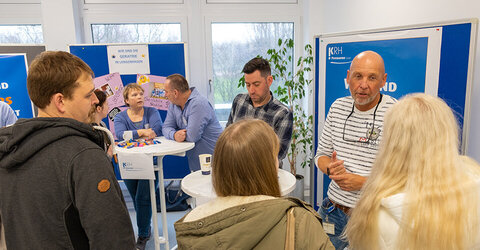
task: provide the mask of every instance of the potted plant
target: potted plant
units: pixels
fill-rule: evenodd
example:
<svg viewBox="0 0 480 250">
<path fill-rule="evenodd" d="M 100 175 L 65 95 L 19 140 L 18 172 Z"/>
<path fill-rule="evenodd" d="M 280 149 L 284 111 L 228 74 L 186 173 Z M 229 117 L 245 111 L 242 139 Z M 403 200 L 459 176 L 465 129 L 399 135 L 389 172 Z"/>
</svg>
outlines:
<svg viewBox="0 0 480 250">
<path fill-rule="evenodd" d="M 303 168 L 311 162 L 313 146 L 313 115 L 308 115 L 305 110 L 303 104 L 306 93 L 313 79 L 308 75 L 311 71 L 310 67 L 313 63 L 313 55 L 312 46 L 308 44 L 304 47 L 304 55 L 297 58 L 295 67 L 293 67 L 294 59 L 292 55 L 294 48 L 294 41 L 291 39 L 278 39 L 278 48 L 272 48 L 267 51 L 267 59 L 270 63 L 274 80 L 281 83 L 274 92 L 279 100 L 283 103 L 287 105 L 293 114 L 293 125 L 292 138 L 287 156 L 291 172 L 297 179 L 297 185 L 293 195 L 303 199 L 304 181 L 302 176 L 297 174 L 297 167 L 299 166 Z M 243 76 L 239 81 L 239 86 L 245 85 Z"/>
</svg>

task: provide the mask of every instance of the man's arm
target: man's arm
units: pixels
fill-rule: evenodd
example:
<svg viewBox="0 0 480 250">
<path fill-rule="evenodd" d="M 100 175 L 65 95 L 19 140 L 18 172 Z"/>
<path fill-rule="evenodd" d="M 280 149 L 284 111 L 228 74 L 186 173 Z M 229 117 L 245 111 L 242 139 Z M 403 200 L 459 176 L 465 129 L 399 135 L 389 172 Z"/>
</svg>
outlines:
<svg viewBox="0 0 480 250">
<path fill-rule="evenodd" d="M 347 191 L 353 191 L 360 190 L 363 186 L 366 181 L 366 177 L 351 173 L 347 172 L 343 164 L 345 162 L 342 160 L 338 160 L 336 156 L 338 154 L 334 151 L 331 158 L 327 156 L 320 156 L 317 161 L 318 168 L 332 180 L 336 182 L 342 190 Z"/>
<path fill-rule="evenodd" d="M 234 120 L 236 108 L 237 107 L 238 97 L 241 95 L 237 95 L 234 99 L 232 103 L 232 105 L 230 113 L 228 120 L 228 121 L 225 128 L 232 124 Z"/>
<path fill-rule="evenodd" d="M 73 195 L 74 204 L 77 209 L 80 218 L 81 224 L 89 240 L 91 249 L 134 249 L 134 233 L 128 212 L 119 186 L 114 175 L 112 166 L 104 151 L 99 148 L 87 148 L 78 153 L 76 157 L 72 160 L 70 191 Z M 92 159 L 95 159 L 95 166 L 92 166 Z"/>
<path fill-rule="evenodd" d="M 174 135 L 178 128 L 176 122 L 175 115 L 176 117 L 175 111 L 173 105 L 175 104 L 170 103 L 165 121 L 163 124 L 162 132 L 165 137 L 166 138 L 170 140 L 174 140 Z"/>
<path fill-rule="evenodd" d="M 1 101 L 0 102 L 0 113 L 1 111 L 0 118 L 0 127 L 8 126 L 9 125 L 14 124 L 17 120 L 18 119 L 13 110 L 8 104 Z"/>
<path fill-rule="evenodd" d="M 347 172 L 344 166 L 344 161 L 337 159 L 337 152 L 334 150 L 333 141 L 335 138 L 332 137 L 331 122 L 331 118 L 330 116 L 332 112 L 331 108 L 327 116 L 321 136 L 319 139 L 316 156 L 315 156 L 317 167 L 332 180 L 339 185 L 342 190 L 349 191 L 360 190 L 366 180 L 366 177 Z"/>
<path fill-rule="evenodd" d="M 196 142 L 200 140 L 204 132 L 204 131 L 210 120 L 214 116 L 214 112 L 212 107 L 208 101 L 204 100 L 205 101 L 194 102 L 189 112 L 188 118 L 188 122 L 186 130 L 186 141 L 191 142 Z"/>
<path fill-rule="evenodd" d="M 288 148 L 289 148 L 292 137 L 293 125 L 293 115 L 289 110 L 287 114 L 282 114 L 276 123 L 274 128 L 275 132 L 279 138 L 280 142 L 280 148 L 278 156 L 279 160 L 280 160 L 284 159 L 287 154 Z"/>
</svg>

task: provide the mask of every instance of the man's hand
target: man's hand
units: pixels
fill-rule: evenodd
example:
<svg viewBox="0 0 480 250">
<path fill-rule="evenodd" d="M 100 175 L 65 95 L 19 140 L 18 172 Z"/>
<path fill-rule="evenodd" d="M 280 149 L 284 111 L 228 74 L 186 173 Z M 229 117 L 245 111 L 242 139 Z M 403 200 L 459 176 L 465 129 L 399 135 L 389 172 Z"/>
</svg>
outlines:
<svg viewBox="0 0 480 250">
<path fill-rule="evenodd" d="M 152 130 L 154 129 L 148 128 L 150 129 L 140 129 L 136 131 L 138 132 L 139 136 L 140 137 L 144 139 L 154 139 L 156 137 L 156 133 Z"/>
<path fill-rule="evenodd" d="M 342 190 L 347 191 L 355 191 L 360 190 L 366 181 L 367 178 L 362 176 L 351 173 L 345 172 L 345 173 L 338 175 L 329 175 L 330 179 L 336 182 Z"/>
<path fill-rule="evenodd" d="M 175 141 L 180 142 L 181 142 L 185 141 L 186 137 L 186 129 L 181 129 L 183 130 L 179 130 L 175 132 L 174 137 Z"/>
<path fill-rule="evenodd" d="M 332 154 L 331 161 L 327 166 L 327 174 L 328 172 L 329 176 L 334 175 L 340 175 L 346 173 L 346 170 L 344 166 L 344 161 L 342 160 L 338 160 L 336 156 L 337 156 L 337 152 L 335 150 Z"/>
</svg>

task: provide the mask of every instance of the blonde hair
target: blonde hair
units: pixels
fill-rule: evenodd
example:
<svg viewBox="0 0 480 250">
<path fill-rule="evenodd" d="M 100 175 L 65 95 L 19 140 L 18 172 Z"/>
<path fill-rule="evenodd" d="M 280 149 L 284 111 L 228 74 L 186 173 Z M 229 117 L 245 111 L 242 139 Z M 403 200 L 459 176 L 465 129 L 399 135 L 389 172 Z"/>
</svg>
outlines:
<svg viewBox="0 0 480 250">
<path fill-rule="evenodd" d="M 352 249 L 378 249 L 379 239 L 378 216 L 382 199 L 398 193 L 405 193 L 402 215 L 402 221 L 399 226 L 395 249 L 470 249 L 478 239 L 478 185 L 476 181 L 479 177 L 478 164 L 467 157 L 459 155 L 458 125 L 450 108 L 439 98 L 423 94 L 413 94 L 403 98 L 388 111 L 385 118 L 383 139 L 370 176 L 365 185 L 361 196 L 347 225 L 345 233 Z"/>
<path fill-rule="evenodd" d="M 129 91 L 137 90 L 142 92 L 143 94 L 144 92 L 144 90 L 139 84 L 135 83 L 129 83 L 129 84 L 125 86 L 123 92 L 124 102 L 126 106 L 130 106 L 129 105 L 126 101 L 128 100 L 128 94 L 131 92 Z"/>
<path fill-rule="evenodd" d="M 238 121 L 226 128 L 217 141 L 214 152 L 212 166 L 212 180 L 213 186 L 218 196 L 222 197 L 235 195 L 240 196 L 263 195 L 268 195 L 276 197 L 280 197 L 280 191 L 278 179 L 278 167 L 277 157 L 279 150 L 279 141 L 277 136 L 271 127 L 263 121 L 254 119 Z"/>
</svg>

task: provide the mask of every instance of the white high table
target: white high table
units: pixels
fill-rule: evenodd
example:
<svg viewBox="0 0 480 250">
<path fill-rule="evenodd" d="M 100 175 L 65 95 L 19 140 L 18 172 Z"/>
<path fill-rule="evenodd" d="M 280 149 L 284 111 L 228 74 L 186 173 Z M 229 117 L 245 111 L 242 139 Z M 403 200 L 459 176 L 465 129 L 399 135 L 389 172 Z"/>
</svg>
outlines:
<svg viewBox="0 0 480 250">
<path fill-rule="evenodd" d="M 201 171 L 196 171 L 184 177 L 181 183 L 181 187 L 184 192 L 191 196 L 195 198 L 205 202 L 214 198 L 217 196 L 213 188 L 211 175 L 202 175 Z M 286 196 L 295 189 L 296 179 L 294 175 L 289 172 L 279 168 L 278 173 L 281 195 Z M 201 204 L 202 202 L 198 202 Z"/>
<path fill-rule="evenodd" d="M 153 161 L 153 156 L 158 156 L 158 165 L 154 167 L 154 171 L 158 171 L 159 186 L 163 187 L 164 178 L 163 169 L 163 157 L 166 155 L 185 156 L 185 152 L 191 149 L 196 145 L 192 142 L 178 142 L 166 139 L 165 137 L 154 138 L 162 143 L 158 144 L 150 145 L 144 147 L 124 148 L 116 146 L 115 149 L 116 152 L 147 154 L 151 155 Z M 163 237 L 159 236 L 158 227 L 157 212 L 155 194 L 155 189 L 154 180 L 149 180 L 150 188 L 150 193 L 154 231 L 155 249 L 160 250 L 160 244 L 165 244 L 166 249 L 169 249 L 168 234 L 168 229 L 166 213 L 166 205 L 165 194 L 163 188 L 160 191 L 160 202 L 162 219 Z"/>
</svg>

